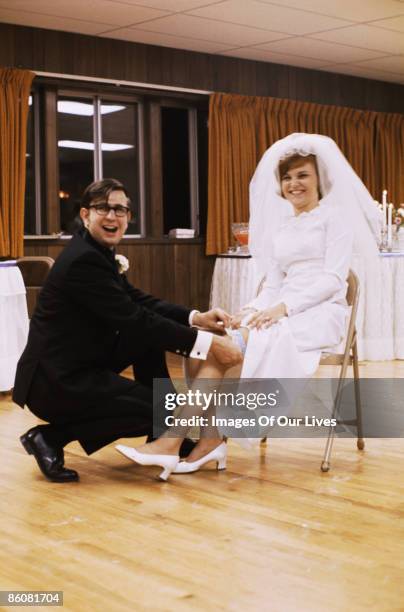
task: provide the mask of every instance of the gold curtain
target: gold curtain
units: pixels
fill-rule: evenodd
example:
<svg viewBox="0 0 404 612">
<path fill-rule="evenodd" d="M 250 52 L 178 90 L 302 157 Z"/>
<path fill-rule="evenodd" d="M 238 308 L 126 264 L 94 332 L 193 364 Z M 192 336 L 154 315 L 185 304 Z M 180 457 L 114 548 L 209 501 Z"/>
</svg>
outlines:
<svg viewBox="0 0 404 612">
<path fill-rule="evenodd" d="M 388 201 L 394 203 L 397 209 L 400 205 L 404 207 L 404 116 L 399 114 L 378 113 L 376 120 L 376 167 L 379 171 L 376 173 L 376 193 L 379 197 L 383 189 L 388 189 Z"/>
<path fill-rule="evenodd" d="M 388 114 L 274 98 L 268 98 L 223 94 L 213 94 L 210 99 L 209 120 L 209 162 L 207 254 L 215 254 L 225 252 L 232 241 L 231 232 L 231 222 L 249 221 L 248 186 L 258 162 L 266 149 L 276 141 L 293 132 L 300 132 L 324 134 L 334 139 L 374 197 L 380 200 L 382 188 L 388 188 L 396 205 L 404 199 L 403 184 L 404 173 L 400 173 L 404 160 L 404 115 Z"/>
<path fill-rule="evenodd" d="M 19 257 L 23 255 L 24 217 L 24 207 L 26 164 L 27 119 L 29 107 L 28 102 L 31 84 L 35 74 L 29 71 L 5 68 L 0 68 L 0 257 Z"/>
</svg>

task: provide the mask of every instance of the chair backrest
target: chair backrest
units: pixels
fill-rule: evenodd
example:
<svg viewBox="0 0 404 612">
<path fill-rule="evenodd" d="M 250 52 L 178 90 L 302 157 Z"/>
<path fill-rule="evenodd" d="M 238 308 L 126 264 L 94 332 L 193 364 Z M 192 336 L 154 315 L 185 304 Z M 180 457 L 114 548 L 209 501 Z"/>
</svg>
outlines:
<svg viewBox="0 0 404 612">
<path fill-rule="evenodd" d="M 26 287 L 42 287 L 49 271 L 55 262 L 51 257 L 45 256 L 26 256 L 18 259 L 17 264 L 23 277 Z"/>
<path fill-rule="evenodd" d="M 352 344 L 352 342 L 355 332 L 356 317 L 357 313 L 359 298 L 359 280 L 356 274 L 350 269 L 347 281 L 348 285 L 346 299 L 349 306 L 351 306 L 351 313 L 348 328 L 346 340 L 346 346 L 350 348 Z"/>
<path fill-rule="evenodd" d="M 348 305 L 353 306 L 355 302 L 357 306 L 357 300 L 358 302 L 359 292 L 359 280 L 356 274 L 350 269 L 347 281 L 348 283 L 347 293 L 346 297 Z"/>
<path fill-rule="evenodd" d="M 27 304 L 29 317 L 30 319 L 36 304 L 37 297 L 54 262 L 53 258 L 46 256 L 27 256 L 17 259 L 17 265 L 21 272 L 27 292 Z"/>
</svg>

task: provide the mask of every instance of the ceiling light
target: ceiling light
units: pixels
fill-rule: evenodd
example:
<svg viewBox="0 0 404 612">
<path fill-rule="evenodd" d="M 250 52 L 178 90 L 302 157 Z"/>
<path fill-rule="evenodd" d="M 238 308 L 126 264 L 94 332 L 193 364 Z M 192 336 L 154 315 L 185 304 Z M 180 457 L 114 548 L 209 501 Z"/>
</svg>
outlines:
<svg viewBox="0 0 404 612">
<path fill-rule="evenodd" d="M 60 113 L 83 116 L 94 116 L 94 105 L 91 103 L 86 103 L 74 101 L 66 100 L 59 100 L 57 104 L 57 108 Z M 125 109 L 125 106 L 119 105 L 101 105 L 101 115 L 112 113 Z"/>
<path fill-rule="evenodd" d="M 68 148 L 89 150 L 94 151 L 94 143 L 88 142 L 77 141 L 69 140 L 62 140 L 58 142 L 58 146 L 64 148 Z M 102 151 L 117 151 L 122 150 L 129 149 L 133 148 L 133 145 L 113 143 L 102 143 L 101 146 Z"/>
</svg>

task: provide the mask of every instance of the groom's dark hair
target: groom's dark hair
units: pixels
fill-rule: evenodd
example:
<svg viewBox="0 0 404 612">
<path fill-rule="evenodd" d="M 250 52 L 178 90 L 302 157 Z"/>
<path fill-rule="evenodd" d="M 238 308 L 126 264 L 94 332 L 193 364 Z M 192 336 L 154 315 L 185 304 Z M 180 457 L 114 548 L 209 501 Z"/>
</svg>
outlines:
<svg viewBox="0 0 404 612">
<path fill-rule="evenodd" d="M 130 207 L 130 201 L 126 187 L 118 180 L 111 178 L 106 178 L 94 182 L 87 186 L 81 198 L 81 207 L 88 208 L 93 201 L 100 200 L 108 201 L 110 194 L 114 191 L 123 191 L 128 199 L 128 204 Z"/>
</svg>

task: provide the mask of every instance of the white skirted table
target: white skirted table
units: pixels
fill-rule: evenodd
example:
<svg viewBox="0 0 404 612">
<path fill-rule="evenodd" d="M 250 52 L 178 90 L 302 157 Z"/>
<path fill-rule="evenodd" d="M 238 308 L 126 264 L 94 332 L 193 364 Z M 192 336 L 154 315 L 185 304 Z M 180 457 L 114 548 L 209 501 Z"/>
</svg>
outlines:
<svg viewBox="0 0 404 612">
<path fill-rule="evenodd" d="M 359 358 L 373 361 L 397 359 L 404 359 L 404 253 L 381 254 L 376 265 L 369 270 L 362 259 L 355 258 L 353 268 L 360 280 L 360 297 L 357 320 Z M 211 307 L 220 306 L 233 314 L 256 295 L 261 278 L 257 271 L 254 259 L 250 257 L 234 255 L 219 255 L 216 260 L 211 289 Z"/>
<path fill-rule="evenodd" d="M 240 308 L 251 300 L 256 295 L 259 284 L 262 279 L 258 273 L 256 268 L 255 261 L 251 256 L 239 255 L 228 255 L 224 254 L 217 257 L 212 280 L 210 302 L 211 307 L 221 307 L 231 313 L 236 313 Z"/>
<path fill-rule="evenodd" d="M 17 363 L 26 344 L 29 324 L 26 299 L 26 291 L 21 273 L 14 260 L 0 262 L 0 391 L 8 391 L 13 387 Z"/>
</svg>

